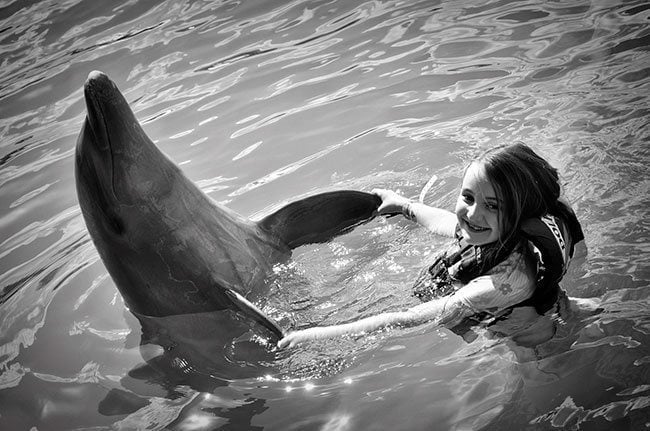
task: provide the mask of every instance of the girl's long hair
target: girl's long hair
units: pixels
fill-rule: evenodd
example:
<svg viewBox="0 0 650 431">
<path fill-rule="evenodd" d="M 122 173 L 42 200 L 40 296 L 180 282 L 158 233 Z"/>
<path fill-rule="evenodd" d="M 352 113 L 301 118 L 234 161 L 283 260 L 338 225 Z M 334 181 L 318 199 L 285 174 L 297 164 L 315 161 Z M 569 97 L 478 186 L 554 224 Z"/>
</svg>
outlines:
<svg viewBox="0 0 650 431">
<path fill-rule="evenodd" d="M 517 143 L 510 145 L 496 147 L 485 152 L 475 161 L 483 165 L 485 172 L 495 191 L 499 204 L 499 211 L 498 220 L 501 234 L 496 247 L 486 247 L 485 262 L 496 263 L 509 254 L 519 241 L 519 231 L 522 221 L 532 217 L 540 217 L 548 213 L 561 216 L 565 210 L 565 204 L 559 201 L 561 189 L 557 170 L 525 144 L 521 143 Z"/>
<path fill-rule="evenodd" d="M 557 208 L 561 191 L 557 170 L 525 144 L 521 143 L 516 143 L 512 145 L 497 147 L 489 150 L 479 157 L 477 161 L 483 164 L 487 176 L 495 190 L 501 209 L 499 213 L 499 222 L 501 233 L 500 243 L 507 243 L 517 232 L 522 221 L 532 217 L 540 217 L 548 213 L 554 213 Z"/>
</svg>

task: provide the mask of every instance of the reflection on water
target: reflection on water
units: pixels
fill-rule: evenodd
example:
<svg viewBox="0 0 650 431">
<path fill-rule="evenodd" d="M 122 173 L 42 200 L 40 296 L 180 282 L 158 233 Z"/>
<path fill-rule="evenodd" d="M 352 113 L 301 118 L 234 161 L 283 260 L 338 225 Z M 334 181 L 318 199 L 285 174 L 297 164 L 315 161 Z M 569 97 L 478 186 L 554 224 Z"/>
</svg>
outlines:
<svg viewBox="0 0 650 431">
<path fill-rule="evenodd" d="M 645 429 L 648 422 L 648 190 L 649 7 L 646 2 L 438 1 L 135 2 L 105 3 L 4 1 L 0 7 L 0 429 L 99 427 L 169 429 L 259 428 L 276 429 Z M 104 70 L 123 90 L 150 136 L 206 193 L 243 214 L 258 217 L 287 200 L 323 189 L 389 187 L 414 197 L 434 172 L 440 178 L 425 197 L 428 203 L 451 207 L 465 162 L 483 149 L 504 141 L 524 140 L 545 155 L 561 171 L 566 192 L 584 225 L 590 256 L 571 270 L 563 284 L 570 296 L 594 299 L 560 312 L 556 336 L 532 349 L 480 332 L 472 343 L 433 325 L 305 346 L 261 360 L 269 369 L 223 377 L 210 359 L 219 345 L 208 333 L 191 338 L 192 324 L 175 322 L 145 329 L 124 307 L 89 238 L 77 204 L 73 171 L 74 144 L 85 112 L 81 86 L 92 69 Z M 334 323 L 410 305 L 409 288 L 423 261 L 441 245 L 440 240 L 398 219 L 377 220 L 330 244 L 302 248 L 288 265 L 277 269 L 270 296 L 258 301 L 285 326 Z M 258 349 L 241 338 L 223 359 L 247 372 L 246 348 Z"/>
</svg>

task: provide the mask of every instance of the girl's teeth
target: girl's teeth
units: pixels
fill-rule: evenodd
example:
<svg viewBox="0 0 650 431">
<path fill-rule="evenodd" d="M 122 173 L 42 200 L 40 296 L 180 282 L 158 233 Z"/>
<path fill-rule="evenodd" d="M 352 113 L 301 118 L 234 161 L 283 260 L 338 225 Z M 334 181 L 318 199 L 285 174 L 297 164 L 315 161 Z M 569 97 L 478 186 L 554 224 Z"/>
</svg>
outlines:
<svg viewBox="0 0 650 431">
<path fill-rule="evenodd" d="M 470 228 L 477 231 L 483 231 L 488 229 L 478 226 L 472 224 L 468 222 L 469 223 L 467 223 Z"/>
</svg>

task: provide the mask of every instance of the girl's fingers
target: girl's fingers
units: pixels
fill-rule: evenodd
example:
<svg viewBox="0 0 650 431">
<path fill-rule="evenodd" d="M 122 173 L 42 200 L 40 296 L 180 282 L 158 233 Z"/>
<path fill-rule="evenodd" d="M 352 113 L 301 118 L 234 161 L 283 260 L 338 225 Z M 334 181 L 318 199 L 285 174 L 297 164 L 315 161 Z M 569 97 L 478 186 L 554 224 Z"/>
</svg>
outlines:
<svg viewBox="0 0 650 431">
<path fill-rule="evenodd" d="M 277 346 L 279 349 L 283 349 L 288 346 L 290 345 L 290 340 L 289 336 L 285 336 L 285 337 L 278 341 Z"/>
<path fill-rule="evenodd" d="M 381 198 L 382 202 L 378 208 L 377 211 L 378 214 L 393 214 L 400 213 L 402 209 L 409 201 L 408 199 L 395 192 L 391 190 L 381 189 L 373 189 L 372 192 Z"/>
<path fill-rule="evenodd" d="M 285 337 L 278 341 L 277 346 L 279 349 L 283 349 L 286 347 L 290 347 L 288 348 L 294 347 L 297 342 L 295 332 L 294 332 L 287 334 Z"/>
<path fill-rule="evenodd" d="M 391 194 L 395 194 L 395 193 L 389 190 L 385 189 L 374 189 L 370 192 L 378 196 L 384 200 L 388 198 Z"/>
</svg>

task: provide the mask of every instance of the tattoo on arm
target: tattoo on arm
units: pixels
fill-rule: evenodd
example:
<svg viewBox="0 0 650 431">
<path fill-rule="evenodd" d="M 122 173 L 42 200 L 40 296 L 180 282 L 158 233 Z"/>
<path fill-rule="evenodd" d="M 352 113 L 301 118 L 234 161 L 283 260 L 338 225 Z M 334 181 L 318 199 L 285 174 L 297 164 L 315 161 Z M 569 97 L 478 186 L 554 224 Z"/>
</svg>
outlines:
<svg viewBox="0 0 650 431">
<path fill-rule="evenodd" d="M 500 284 L 499 284 L 497 289 L 504 295 L 507 295 L 511 293 L 513 289 L 512 288 L 511 284 L 504 282 Z"/>
</svg>

